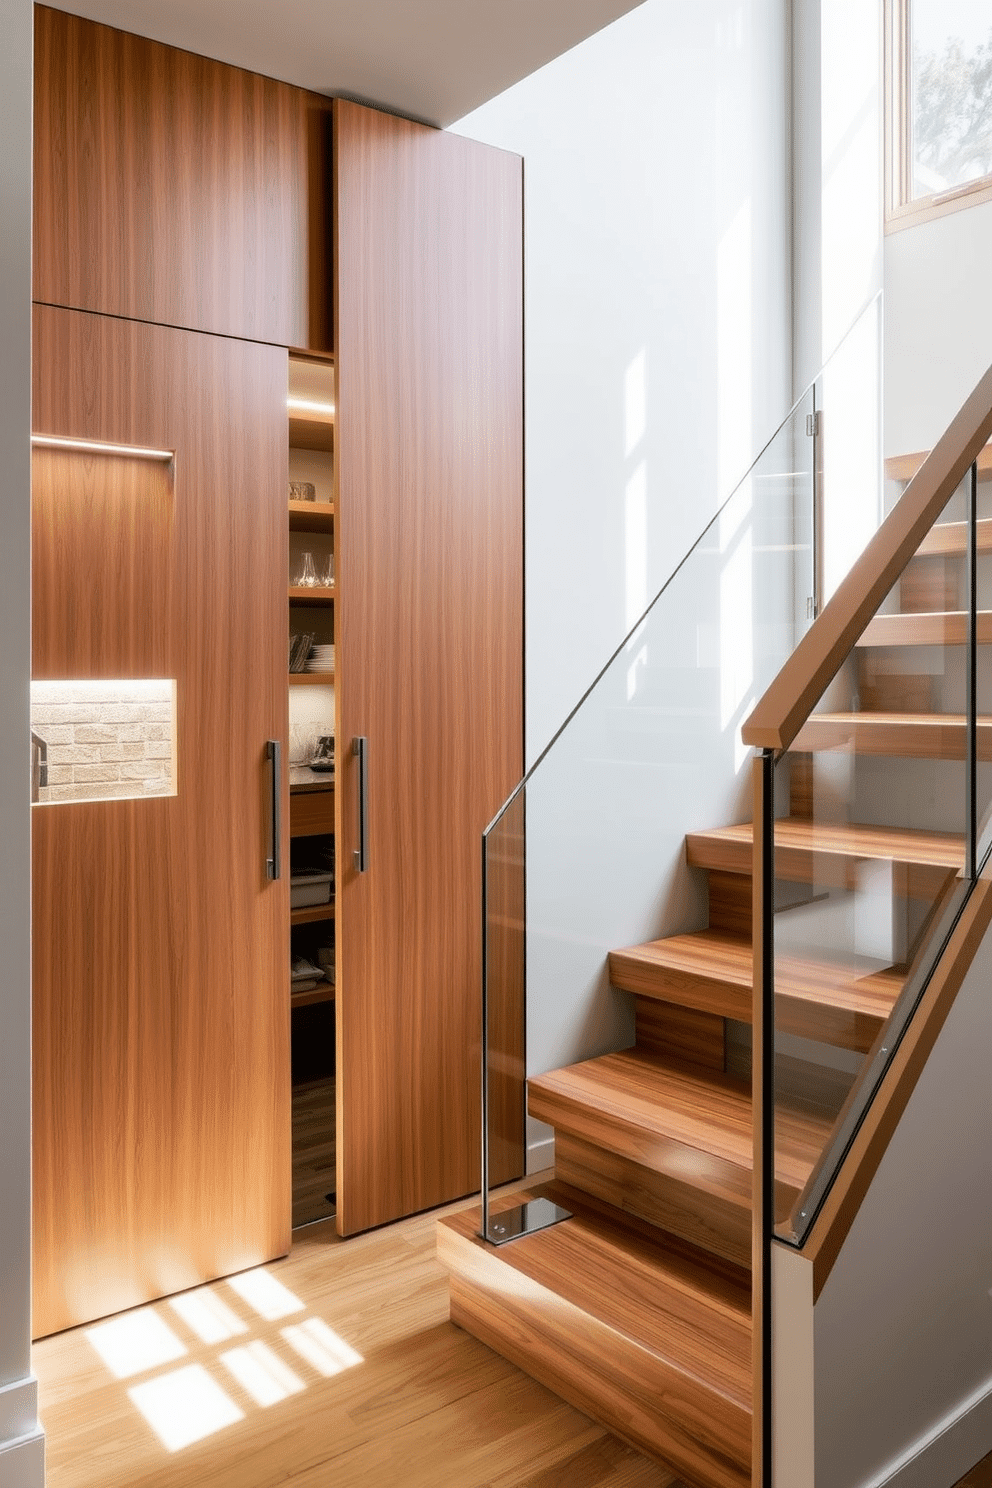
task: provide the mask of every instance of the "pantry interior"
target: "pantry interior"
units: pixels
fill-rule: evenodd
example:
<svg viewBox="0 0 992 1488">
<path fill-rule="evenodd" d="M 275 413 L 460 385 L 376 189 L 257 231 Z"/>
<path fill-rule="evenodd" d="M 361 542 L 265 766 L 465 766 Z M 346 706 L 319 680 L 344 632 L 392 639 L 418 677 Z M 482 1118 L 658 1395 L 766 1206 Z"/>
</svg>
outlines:
<svg viewBox="0 0 992 1488">
<path fill-rule="evenodd" d="M 334 763 L 336 728 L 334 712 L 334 365 L 328 361 L 290 356 L 288 389 L 289 433 L 289 728 L 291 977 L 293 1118 L 293 1227 L 334 1217 L 336 1201 L 335 1145 L 334 914 L 335 910 Z"/>
</svg>

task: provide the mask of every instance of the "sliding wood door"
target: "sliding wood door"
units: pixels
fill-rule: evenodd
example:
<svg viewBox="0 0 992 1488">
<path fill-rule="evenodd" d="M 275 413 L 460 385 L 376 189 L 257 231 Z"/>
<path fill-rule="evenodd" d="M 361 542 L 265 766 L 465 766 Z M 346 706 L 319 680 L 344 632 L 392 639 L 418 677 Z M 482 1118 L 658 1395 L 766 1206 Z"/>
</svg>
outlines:
<svg viewBox="0 0 992 1488">
<path fill-rule="evenodd" d="M 336 667 L 338 760 L 338 1227 L 345 1235 L 442 1202 L 478 1188 L 480 1136 L 481 831 L 522 774 L 522 164 L 520 158 L 340 100 L 334 111 L 337 527 Z M 360 769 L 351 743 L 367 739 L 366 871 L 358 870 Z"/>
<path fill-rule="evenodd" d="M 39 1336 L 269 1259 L 288 1250 L 290 1235 L 290 1131 L 287 885 L 266 878 L 273 807 L 265 741 L 286 736 L 286 354 L 278 349 L 77 312 L 36 307 L 33 424 L 38 434 L 173 451 L 174 459 L 38 445 L 34 454 L 34 677 L 49 684 L 34 723 L 48 750 L 49 781 L 34 812 L 34 1331 Z M 175 723 L 142 698 L 134 679 L 174 683 Z"/>
</svg>

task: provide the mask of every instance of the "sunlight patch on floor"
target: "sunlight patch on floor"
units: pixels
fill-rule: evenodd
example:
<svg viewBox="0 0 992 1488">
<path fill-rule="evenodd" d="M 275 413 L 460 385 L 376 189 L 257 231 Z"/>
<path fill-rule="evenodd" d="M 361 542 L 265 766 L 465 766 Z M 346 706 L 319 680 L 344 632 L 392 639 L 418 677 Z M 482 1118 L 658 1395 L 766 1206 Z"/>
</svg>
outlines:
<svg viewBox="0 0 992 1488">
<path fill-rule="evenodd" d="M 282 1336 L 296 1352 L 324 1377 L 329 1378 L 347 1369 L 363 1362 L 363 1358 L 321 1319 L 313 1317 L 300 1324 L 281 1329 Z"/>
<path fill-rule="evenodd" d="M 170 1362 L 187 1354 L 187 1348 L 153 1309 L 147 1308 L 125 1314 L 85 1330 L 84 1335 L 111 1373 L 118 1379 L 123 1379 Z"/>
<path fill-rule="evenodd" d="M 248 1326 L 223 1301 L 207 1288 L 183 1294 L 170 1299 L 169 1305 L 204 1344 L 214 1344 L 226 1341 L 234 1336 L 248 1332 Z"/>
<path fill-rule="evenodd" d="M 175 1452 L 245 1418 L 244 1414 L 202 1365 L 189 1365 L 129 1388 L 129 1397 L 168 1451 Z"/>
<path fill-rule="evenodd" d="M 275 1321 L 296 1312 L 305 1310 L 305 1304 L 279 1281 L 263 1268 L 259 1268 L 228 1278 L 227 1284 L 265 1321 Z"/>
<path fill-rule="evenodd" d="M 304 1390 L 305 1384 L 263 1341 L 256 1340 L 246 1346 L 227 1351 L 219 1359 L 258 1406 L 268 1407 Z"/>
</svg>

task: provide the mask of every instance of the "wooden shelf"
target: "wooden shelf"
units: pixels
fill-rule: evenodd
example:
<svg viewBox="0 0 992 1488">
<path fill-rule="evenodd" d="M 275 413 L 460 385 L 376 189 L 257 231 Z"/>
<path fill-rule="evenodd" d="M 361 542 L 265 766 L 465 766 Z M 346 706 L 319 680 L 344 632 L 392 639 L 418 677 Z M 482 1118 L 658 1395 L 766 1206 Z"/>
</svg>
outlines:
<svg viewBox="0 0 992 1488">
<path fill-rule="evenodd" d="M 335 987 L 329 983 L 325 983 L 302 993 L 290 994 L 291 1007 L 300 1007 L 320 1003 L 333 1002 L 335 998 Z"/>
<path fill-rule="evenodd" d="M 334 502 L 290 500 L 288 504 L 290 530 L 323 533 L 333 533 L 335 510 Z"/>
<path fill-rule="evenodd" d="M 334 672 L 328 673 L 289 673 L 288 678 L 289 686 L 309 686 L 333 684 L 334 680 Z"/>
<path fill-rule="evenodd" d="M 334 416 L 309 413 L 305 415 L 291 414 L 289 418 L 289 445 L 293 447 L 328 452 L 334 449 Z"/>
<path fill-rule="evenodd" d="M 335 919 L 335 903 L 332 899 L 329 903 L 291 910 L 291 924 L 295 925 Z"/>
<path fill-rule="evenodd" d="M 301 603 L 313 606 L 326 606 L 334 603 L 335 591 L 334 586 L 327 587 L 321 586 L 312 587 L 289 585 L 288 596 L 291 603 Z"/>
</svg>

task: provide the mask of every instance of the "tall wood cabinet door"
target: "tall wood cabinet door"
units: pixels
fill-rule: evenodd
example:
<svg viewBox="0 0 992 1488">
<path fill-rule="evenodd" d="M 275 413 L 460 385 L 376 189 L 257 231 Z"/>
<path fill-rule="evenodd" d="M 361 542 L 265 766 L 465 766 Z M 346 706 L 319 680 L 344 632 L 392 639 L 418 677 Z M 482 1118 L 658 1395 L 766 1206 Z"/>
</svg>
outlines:
<svg viewBox="0 0 992 1488">
<path fill-rule="evenodd" d="M 476 1190 L 480 1165 L 481 832 L 522 774 L 522 161 L 517 157 L 340 100 L 334 114 L 337 529 L 336 667 L 338 760 L 338 1228 L 347 1235 Z M 351 750 L 356 738 L 367 739 L 365 869 L 359 870 L 359 759 Z"/>
<path fill-rule="evenodd" d="M 290 1243 L 290 1131 L 287 882 L 266 875 L 274 810 L 266 740 L 286 738 L 286 353 L 273 348 L 65 310 L 35 307 L 34 426 L 38 434 L 175 452 L 173 459 L 36 443 L 33 459 L 33 726 L 47 749 L 48 780 L 33 811 L 34 1019 L 34 1290 L 38 1337 L 284 1254 Z"/>
<path fill-rule="evenodd" d="M 40 302 L 290 346 L 328 349 L 330 338 L 325 262 L 331 244 L 327 208 L 329 100 L 313 93 L 57 9 L 35 5 L 34 230 L 34 298 Z"/>
</svg>

